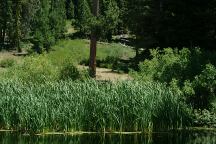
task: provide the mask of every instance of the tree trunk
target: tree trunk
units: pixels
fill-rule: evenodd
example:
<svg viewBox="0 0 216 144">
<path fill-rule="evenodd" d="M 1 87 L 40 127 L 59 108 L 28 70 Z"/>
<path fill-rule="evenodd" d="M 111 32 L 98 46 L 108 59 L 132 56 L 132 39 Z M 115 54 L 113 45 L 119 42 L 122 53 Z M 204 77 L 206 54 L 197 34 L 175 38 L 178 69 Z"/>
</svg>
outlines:
<svg viewBox="0 0 216 144">
<path fill-rule="evenodd" d="M 4 47 L 5 41 L 6 32 L 7 26 L 7 19 L 5 17 L 4 22 L 2 33 L 2 43 Z"/>
<path fill-rule="evenodd" d="M 96 76 L 96 57 L 97 41 L 97 37 L 96 33 L 94 29 L 92 29 L 91 33 L 91 37 L 90 52 L 90 58 L 89 69 L 89 73 L 92 78 L 95 78 Z M 99 0 L 93 0 L 93 7 L 92 11 L 94 16 L 97 17 L 98 17 L 99 9 Z"/>
<path fill-rule="evenodd" d="M 21 1 L 19 0 L 17 0 L 15 10 L 15 47 L 16 47 L 18 52 L 22 52 L 22 50 L 20 44 L 21 31 L 20 28 L 21 23 L 20 21 L 21 7 Z"/>
</svg>

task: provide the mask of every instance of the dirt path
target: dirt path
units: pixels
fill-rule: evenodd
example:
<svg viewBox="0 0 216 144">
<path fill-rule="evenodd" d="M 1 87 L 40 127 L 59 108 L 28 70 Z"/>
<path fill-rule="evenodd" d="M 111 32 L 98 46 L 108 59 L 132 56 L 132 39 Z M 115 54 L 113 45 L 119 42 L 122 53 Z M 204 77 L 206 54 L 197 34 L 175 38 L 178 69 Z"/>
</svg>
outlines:
<svg viewBox="0 0 216 144">
<path fill-rule="evenodd" d="M 101 80 L 105 80 L 118 81 L 127 80 L 131 80 L 132 78 L 127 74 L 122 74 L 115 72 L 114 73 L 111 69 L 101 68 L 97 68 L 96 79 Z"/>
<path fill-rule="evenodd" d="M 123 74 L 115 72 L 114 73 L 111 69 L 103 68 L 97 68 L 96 71 L 96 79 L 99 80 L 104 80 L 119 81 L 128 80 L 132 80 L 132 78 L 127 74 Z M 81 69 L 85 69 L 89 68 L 87 66 L 83 66 L 79 65 L 78 67 Z"/>
</svg>

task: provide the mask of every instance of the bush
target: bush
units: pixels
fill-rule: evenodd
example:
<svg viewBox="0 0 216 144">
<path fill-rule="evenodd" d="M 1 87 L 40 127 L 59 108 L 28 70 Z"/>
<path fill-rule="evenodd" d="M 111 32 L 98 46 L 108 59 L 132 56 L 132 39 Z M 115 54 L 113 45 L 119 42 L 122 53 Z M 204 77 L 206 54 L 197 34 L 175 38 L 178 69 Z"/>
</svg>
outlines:
<svg viewBox="0 0 216 144">
<path fill-rule="evenodd" d="M 215 98 L 215 90 L 216 86 L 215 82 L 216 78 L 216 72 L 215 68 L 216 62 L 216 53 L 206 51 L 202 51 L 198 48 L 191 50 L 184 48 L 180 50 L 176 49 L 166 48 L 163 50 L 155 49 L 151 50 L 151 59 L 146 60 L 139 65 L 140 71 L 136 72 L 132 72 L 132 76 L 137 80 L 146 81 L 150 80 L 151 81 L 157 81 L 165 83 L 170 86 L 176 90 L 176 92 L 184 94 L 183 100 L 185 100 L 194 107 L 203 109 L 210 107 L 212 102 Z"/>
<path fill-rule="evenodd" d="M 18 80 L 22 81 L 26 83 L 43 83 L 48 81 L 50 82 L 62 80 L 84 80 L 89 78 L 88 73 L 87 71 L 83 70 L 84 71 L 79 71 L 70 58 L 63 58 L 62 61 L 57 64 L 50 59 L 49 55 L 44 54 L 46 55 L 35 55 L 24 58 L 22 62 L 18 65 L 14 65 L 14 66 L 8 69 L 8 71 L 4 72 L 2 76 L 0 78 L 3 79 L 7 79 Z"/>
<path fill-rule="evenodd" d="M 194 125 L 193 123 L 194 126 L 205 127 L 203 126 L 208 127 L 214 127 L 215 129 L 216 125 L 216 113 L 214 112 L 212 112 L 208 110 L 204 109 L 205 110 L 195 110 L 194 113 Z"/>
<path fill-rule="evenodd" d="M 188 96 L 188 101 L 196 108 L 200 108 L 202 109 L 207 108 L 211 108 L 212 104 L 212 102 L 214 102 L 216 98 L 216 67 L 210 64 L 207 64 L 204 70 L 197 76 L 195 76 L 195 79 L 190 83 L 185 83 L 185 85 L 183 89 L 184 93 Z M 191 92 L 187 90 L 190 89 L 192 88 Z"/>
<path fill-rule="evenodd" d="M 107 68 L 112 69 L 113 68 L 116 63 L 117 65 L 117 63 L 119 59 L 120 58 L 118 58 L 114 56 L 108 56 L 105 58 L 101 59 L 97 59 L 96 61 L 97 67 L 103 68 Z M 88 66 L 89 64 L 89 59 L 84 59 L 79 63 L 82 65 Z"/>
<path fill-rule="evenodd" d="M 14 66 L 16 63 L 17 62 L 13 59 L 8 58 L 8 59 L 1 60 L 0 63 L 0 67 L 7 68 Z"/>
<path fill-rule="evenodd" d="M 78 67 L 75 67 L 73 63 L 68 59 L 63 63 L 63 65 L 60 70 L 60 80 L 66 80 L 70 79 L 72 80 L 76 80 L 81 78 L 81 75 L 77 68 Z"/>
<path fill-rule="evenodd" d="M 170 83 L 174 78 L 181 81 L 185 77 L 187 77 L 187 69 L 190 63 L 191 52 L 187 49 L 185 48 L 179 51 L 176 49 L 167 48 L 163 50 L 156 49 L 150 50 L 152 59 L 148 60 L 146 60 L 142 63 L 139 66 L 140 70 L 137 74 L 139 75 L 136 75 L 138 79 L 147 80 L 156 80 L 158 81 Z"/>
<path fill-rule="evenodd" d="M 18 79 L 24 82 L 29 83 L 33 82 L 38 83 L 43 83 L 47 81 L 54 81 L 58 79 L 58 71 L 57 67 L 53 66 L 46 56 L 44 55 L 39 55 L 41 56 L 36 55 L 35 56 L 31 56 L 24 59 L 22 63 L 13 67 L 12 67 L 5 73 L 4 77 L 7 79 Z"/>
<path fill-rule="evenodd" d="M 164 50 L 154 49 L 150 50 L 151 55 L 152 59 L 147 59 L 139 65 L 140 71 L 134 75 L 136 79 L 146 80 L 150 80 L 148 79 L 169 83 L 174 79 L 179 80 L 180 83 L 183 84 L 185 80 L 193 80 L 195 76 L 200 74 L 206 64 L 211 63 L 216 66 L 216 56 L 215 58 L 216 53 L 206 51 L 202 51 L 198 48 L 192 49 L 194 50 L 189 50 L 188 48 L 184 48 L 180 50 L 176 49 L 168 48 L 162 49 Z"/>
</svg>

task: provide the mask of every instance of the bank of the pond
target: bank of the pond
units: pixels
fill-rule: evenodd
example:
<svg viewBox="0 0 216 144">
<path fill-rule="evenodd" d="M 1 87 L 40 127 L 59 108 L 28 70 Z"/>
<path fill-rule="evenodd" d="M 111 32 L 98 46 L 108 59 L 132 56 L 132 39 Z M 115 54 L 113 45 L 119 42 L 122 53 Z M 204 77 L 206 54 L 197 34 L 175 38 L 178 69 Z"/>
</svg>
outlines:
<svg viewBox="0 0 216 144">
<path fill-rule="evenodd" d="M 93 81 L 77 82 L 70 81 L 64 82 L 48 82 L 44 84 L 26 84 L 16 81 L 0 81 L 0 128 L 17 130 L 27 132 L 40 133 L 46 131 L 73 131 L 110 132 L 117 131 L 124 132 L 129 131 L 133 132 L 140 131 L 155 131 L 166 130 L 190 126 L 191 120 L 190 109 L 185 104 L 181 103 L 177 94 L 162 84 L 149 82 L 141 83 L 133 81 L 121 82 L 117 82 L 113 83 L 109 82 L 105 83 Z"/>
<path fill-rule="evenodd" d="M 40 136 L 47 136 L 52 135 L 50 136 L 61 135 L 68 136 L 85 135 L 96 135 L 94 134 L 101 135 L 116 135 L 114 134 L 121 135 L 144 135 L 161 134 L 169 134 L 173 133 L 182 132 L 195 133 L 193 132 L 200 133 L 198 132 L 205 133 L 214 133 L 216 132 L 216 128 L 197 127 L 196 127 L 190 127 L 183 129 L 181 128 L 164 131 L 142 131 L 130 132 L 110 131 L 97 132 L 81 131 L 70 131 L 54 132 L 49 132 L 31 133 L 25 132 L 21 132 L 17 130 L 10 130 L 0 129 L 0 133 L 17 133 L 23 135 L 29 136 L 33 135 Z"/>
<path fill-rule="evenodd" d="M 187 132 L 192 132 L 190 133 L 197 132 L 216 132 L 216 129 L 214 128 L 197 127 L 188 127 L 190 128 L 181 129 L 183 128 L 169 130 L 163 131 L 144 131 L 128 132 L 113 131 L 111 132 L 106 131 L 100 132 L 89 132 L 83 131 L 67 132 L 44 132 L 36 134 L 36 133 L 34 134 L 39 136 L 48 135 L 85 135 L 100 134 L 98 135 L 104 134 L 102 135 L 106 134 L 109 134 L 114 135 L 112 134 L 123 135 L 133 135 L 140 134 L 145 135 L 160 134 L 164 134 L 168 133 L 167 134 L 171 133 L 182 132 L 182 131 Z"/>
<path fill-rule="evenodd" d="M 145 134 L 141 133 L 142 134 L 104 134 L 98 133 L 90 134 L 72 135 L 62 134 L 58 134 L 58 133 L 54 135 L 53 134 L 43 135 L 28 135 L 17 132 L 10 133 L 8 132 L 0 132 L 0 143 L 7 144 L 15 144 L 13 143 L 20 144 L 39 144 L 37 143 L 44 144 L 60 144 L 64 143 L 83 144 L 99 144 L 103 143 L 110 144 L 116 143 L 127 144 L 141 144 L 139 143 L 146 144 L 176 144 L 174 143 L 183 144 L 196 144 L 200 143 L 205 144 L 214 144 L 216 141 L 215 132 L 207 131 L 173 131 L 175 132 Z"/>
</svg>

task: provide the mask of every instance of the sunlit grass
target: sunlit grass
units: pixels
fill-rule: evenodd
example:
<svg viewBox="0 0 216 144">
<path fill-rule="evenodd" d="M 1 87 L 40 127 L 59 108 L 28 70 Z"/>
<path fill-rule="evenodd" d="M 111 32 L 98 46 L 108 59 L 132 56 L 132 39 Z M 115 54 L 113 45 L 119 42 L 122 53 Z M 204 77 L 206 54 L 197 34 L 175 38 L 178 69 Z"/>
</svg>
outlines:
<svg viewBox="0 0 216 144">
<path fill-rule="evenodd" d="M 69 58 L 76 63 L 79 63 L 80 61 L 85 60 L 89 58 L 90 47 L 90 43 L 89 40 L 84 40 L 79 39 L 75 40 L 62 40 L 57 43 L 53 48 L 53 51 L 48 54 L 50 58 L 53 62 L 57 64 L 61 64 L 61 61 L 65 58 Z M 123 46 L 124 45 L 113 43 L 98 43 L 97 54 L 97 59 L 104 59 L 109 56 L 118 58 L 127 57 L 125 58 L 130 58 L 134 57 L 135 53 L 134 52 L 131 48 Z"/>
<path fill-rule="evenodd" d="M 155 131 L 164 130 L 188 126 L 190 123 L 190 112 L 188 108 L 178 100 L 178 96 L 173 93 L 172 91 L 161 84 L 157 83 L 120 82 L 114 83 L 109 82 L 107 83 L 93 81 L 77 82 L 67 81 L 69 82 L 49 82 L 40 85 L 36 84 L 27 84 L 16 81 L 1 81 L 0 86 L 0 127 L 4 129 L 12 129 L 35 132 L 52 131 L 94 131 L 98 132 L 111 131 Z"/>
</svg>

